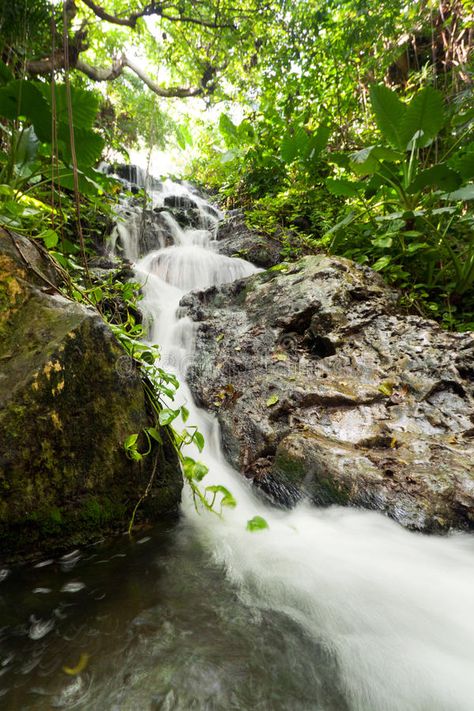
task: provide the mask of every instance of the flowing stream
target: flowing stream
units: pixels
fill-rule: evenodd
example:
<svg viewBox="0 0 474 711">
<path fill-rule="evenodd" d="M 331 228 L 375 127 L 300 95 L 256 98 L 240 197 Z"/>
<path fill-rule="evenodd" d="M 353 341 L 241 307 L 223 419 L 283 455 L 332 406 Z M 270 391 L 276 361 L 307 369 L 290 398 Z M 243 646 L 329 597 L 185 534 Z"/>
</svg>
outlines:
<svg viewBox="0 0 474 711">
<path fill-rule="evenodd" d="M 217 254 L 215 242 L 218 214 L 185 187 L 166 184 L 163 191 L 154 194 L 155 206 L 161 208 L 166 195 L 179 193 L 185 206 L 189 199 L 198 204 L 199 226 L 183 230 L 170 213 L 161 213 L 174 239 L 140 257 L 140 231 L 136 215 L 120 226 L 117 236 L 127 257 L 132 258 L 145 295 L 142 306 L 150 326 L 148 340 L 161 346 L 163 368 L 175 371 L 182 383 L 175 402 L 190 409 L 189 422 L 197 425 L 207 440 L 201 456 L 192 445 L 189 453 L 210 467 L 204 484 L 224 484 L 239 502 L 222 517 L 195 511 L 189 490 L 184 490 L 180 525 L 160 528 L 136 542 L 121 540 L 96 546 L 44 566 L 14 572 L 0 584 L 0 609 L 5 619 L 1 633 L 0 680 L 7 709 L 73 708 L 110 710 L 173 709 L 295 711 L 472 711 L 474 704 L 474 538 L 463 533 L 439 538 L 408 532 L 381 514 L 338 507 L 319 509 L 303 503 L 289 512 L 272 508 L 253 495 L 251 487 L 223 458 L 217 419 L 195 406 L 184 376 L 193 359 L 195 324 L 180 314 L 179 301 L 186 292 L 248 276 L 258 270 L 250 263 Z M 245 523 L 257 514 L 265 517 L 270 529 L 251 533 Z M 68 676 L 62 666 L 82 659 L 86 665 L 83 672 Z M 7 593 L 22 599 L 18 607 L 6 601 Z"/>
</svg>

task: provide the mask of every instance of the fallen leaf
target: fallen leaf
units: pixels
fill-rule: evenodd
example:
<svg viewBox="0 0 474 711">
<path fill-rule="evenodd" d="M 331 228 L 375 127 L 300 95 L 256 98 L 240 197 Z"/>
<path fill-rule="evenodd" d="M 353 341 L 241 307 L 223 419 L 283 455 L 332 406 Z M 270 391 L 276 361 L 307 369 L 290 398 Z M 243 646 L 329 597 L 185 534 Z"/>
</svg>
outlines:
<svg viewBox="0 0 474 711">
<path fill-rule="evenodd" d="M 395 387 L 393 382 L 387 381 L 381 384 L 378 388 L 379 391 L 386 396 L 389 397 L 393 394 L 394 388 Z"/>
<path fill-rule="evenodd" d="M 72 676 L 76 676 L 86 669 L 90 658 L 90 655 L 86 653 L 81 653 L 78 663 L 75 667 L 70 667 L 64 666 L 63 669 L 64 673 Z"/>
</svg>

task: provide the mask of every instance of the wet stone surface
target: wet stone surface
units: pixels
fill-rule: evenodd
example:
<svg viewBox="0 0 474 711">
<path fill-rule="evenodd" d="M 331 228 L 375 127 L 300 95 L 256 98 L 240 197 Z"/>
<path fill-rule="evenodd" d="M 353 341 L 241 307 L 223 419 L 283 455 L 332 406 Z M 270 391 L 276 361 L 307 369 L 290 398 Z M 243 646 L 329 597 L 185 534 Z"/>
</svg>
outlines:
<svg viewBox="0 0 474 711">
<path fill-rule="evenodd" d="M 306 496 L 317 504 L 340 503 L 382 510 L 405 526 L 425 531 L 474 527 L 474 335 L 444 332 L 437 324 L 419 316 L 400 314 L 396 306 L 398 294 L 384 285 L 377 273 L 344 259 L 313 255 L 280 270 L 271 270 L 225 286 L 186 296 L 180 304 L 197 323 L 197 356 L 187 376 L 198 403 L 218 413 L 225 451 L 230 462 L 279 504 L 289 505 Z"/>
<path fill-rule="evenodd" d="M 268 268 L 278 264 L 281 260 L 280 253 L 283 245 L 277 240 L 270 237 L 258 234 L 247 227 L 243 217 L 237 210 L 236 213 L 220 224 L 217 235 L 218 242 L 217 247 L 220 253 L 230 257 L 235 256 L 243 258 L 262 268 Z"/>
</svg>

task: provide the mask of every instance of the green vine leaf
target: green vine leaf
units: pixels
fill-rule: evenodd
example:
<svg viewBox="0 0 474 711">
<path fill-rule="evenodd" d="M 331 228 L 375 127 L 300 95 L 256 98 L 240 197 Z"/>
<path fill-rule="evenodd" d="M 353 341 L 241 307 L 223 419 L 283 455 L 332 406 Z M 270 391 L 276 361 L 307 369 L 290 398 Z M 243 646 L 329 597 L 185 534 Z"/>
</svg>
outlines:
<svg viewBox="0 0 474 711">
<path fill-rule="evenodd" d="M 246 529 L 251 532 L 261 531 L 269 528 L 267 521 L 262 517 L 257 515 L 250 519 L 247 523 Z"/>
<path fill-rule="evenodd" d="M 201 453 L 203 451 L 205 442 L 204 437 L 198 430 L 196 430 L 193 436 L 193 440 L 198 448 Z"/>
<path fill-rule="evenodd" d="M 237 506 L 237 502 L 229 490 L 225 487 L 221 485 L 214 485 L 206 487 L 206 492 L 215 494 L 220 493 L 222 494 L 222 498 L 220 502 L 221 506 L 225 506 L 233 508 Z"/>
<path fill-rule="evenodd" d="M 163 408 L 160 412 L 158 417 L 160 426 L 165 426 L 170 425 L 179 415 L 181 410 L 174 410 L 167 408 Z"/>
</svg>

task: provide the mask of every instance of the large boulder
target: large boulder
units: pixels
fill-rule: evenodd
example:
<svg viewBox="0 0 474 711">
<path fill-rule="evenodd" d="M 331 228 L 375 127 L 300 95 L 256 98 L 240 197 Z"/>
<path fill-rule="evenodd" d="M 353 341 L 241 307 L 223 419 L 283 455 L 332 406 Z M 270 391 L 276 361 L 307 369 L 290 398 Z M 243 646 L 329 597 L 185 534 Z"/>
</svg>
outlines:
<svg viewBox="0 0 474 711">
<path fill-rule="evenodd" d="M 182 310 L 198 322 L 196 359 L 188 377 L 197 401 L 218 413 L 225 451 L 230 462 L 276 501 L 289 506 L 304 495 L 317 504 L 350 504 L 384 511 L 405 526 L 420 530 L 441 530 L 474 527 L 474 335 L 444 332 L 434 321 L 397 311 L 397 293 L 386 286 L 375 272 L 346 260 L 321 256 L 308 256 L 296 263 L 261 273 L 244 280 L 184 297 Z"/>
<path fill-rule="evenodd" d="M 234 256 L 243 258 L 262 268 L 272 267 L 281 261 L 282 244 L 274 238 L 260 234 L 246 226 L 243 214 L 236 210 L 236 214 L 230 216 L 219 225 L 217 236 L 217 246 L 219 253 L 230 257 Z"/>
<path fill-rule="evenodd" d="M 131 462 L 125 455 L 123 443 L 127 435 L 140 432 L 149 422 L 142 383 L 139 375 L 108 327 L 95 311 L 70 301 L 54 291 L 54 278 L 38 251 L 28 240 L 2 231 L 0 235 L 0 556 L 4 558 L 34 554 L 88 540 L 108 529 L 125 527 L 138 500 L 154 474 L 154 484 L 140 511 L 145 518 L 154 519 L 177 508 L 182 484 L 176 456 L 170 447 L 158 448 L 141 462 Z"/>
</svg>

